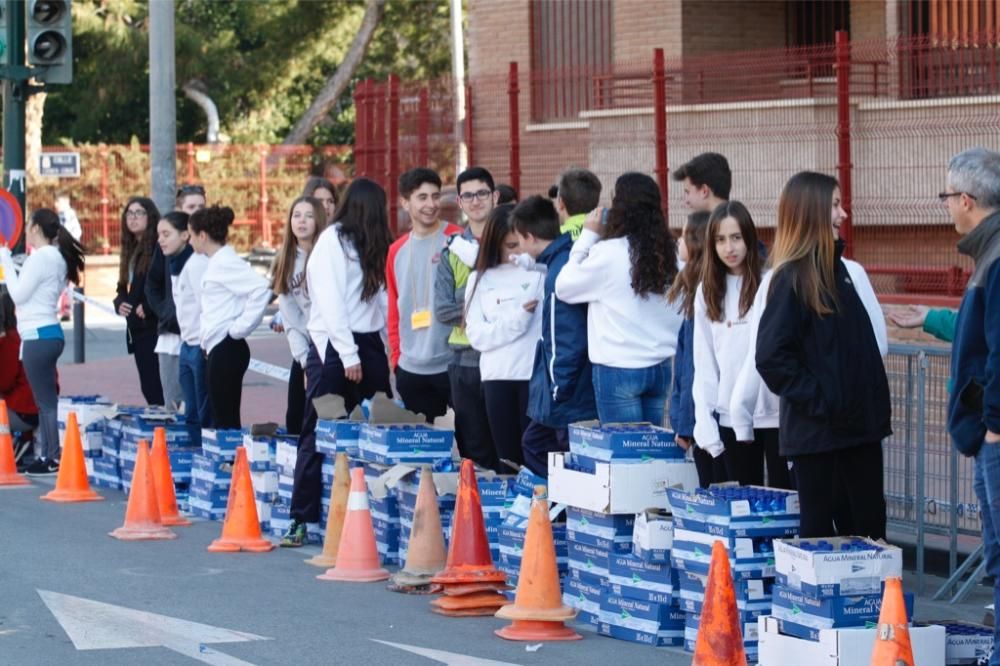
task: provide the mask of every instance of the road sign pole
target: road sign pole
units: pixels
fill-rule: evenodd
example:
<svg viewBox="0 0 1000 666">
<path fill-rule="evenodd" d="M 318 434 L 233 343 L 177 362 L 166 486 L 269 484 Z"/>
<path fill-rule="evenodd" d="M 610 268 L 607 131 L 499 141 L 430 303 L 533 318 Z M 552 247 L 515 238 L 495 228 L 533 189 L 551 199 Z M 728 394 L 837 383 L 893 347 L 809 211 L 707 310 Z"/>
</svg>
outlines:
<svg viewBox="0 0 1000 666">
<path fill-rule="evenodd" d="M 25 105 L 29 93 L 27 77 L 23 71 L 25 63 L 25 0 L 5 0 L 6 26 L 5 44 L 7 52 L 8 75 L 3 82 L 3 186 L 18 200 L 22 213 L 26 208 L 25 135 Z M 14 251 L 24 251 L 24 237 L 23 232 Z"/>
</svg>

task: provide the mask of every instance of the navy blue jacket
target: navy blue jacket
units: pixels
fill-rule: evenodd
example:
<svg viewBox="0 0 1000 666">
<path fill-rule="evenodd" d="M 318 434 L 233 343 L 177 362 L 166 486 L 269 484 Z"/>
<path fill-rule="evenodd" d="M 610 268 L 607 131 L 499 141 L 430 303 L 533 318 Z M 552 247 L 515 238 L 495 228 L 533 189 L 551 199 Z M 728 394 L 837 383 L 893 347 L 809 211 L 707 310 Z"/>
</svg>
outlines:
<svg viewBox="0 0 1000 666">
<path fill-rule="evenodd" d="M 951 369 L 953 389 L 949 397 L 949 431 L 958 450 L 965 455 L 974 456 L 983 444 L 987 430 L 1000 434 L 1000 211 L 985 219 L 958 243 L 958 251 L 974 258 L 975 268 L 963 298 L 958 315 L 952 352 Z"/>
<path fill-rule="evenodd" d="M 673 363 L 673 378 L 669 409 L 670 424 L 676 435 L 683 437 L 692 438 L 695 421 L 693 396 L 692 389 L 694 374 L 693 339 L 694 325 L 693 319 L 684 319 L 679 331 L 677 345 Z"/>
<path fill-rule="evenodd" d="M 555 297 L 555 283 L 559 273 L 568 261 L 572 242 L 570 234 L 561 234 L 537 257 L 536 262 L 548 266 L 544 287 L 542 336 L 536 347 L 533 371 L 529 386 L 528 416 L 534 421 L 553 428 L 566 428 L 570 423 L 597 418 L 597 413 L 587 341 L 587 304 L 568 304 Z"/>
</svg>

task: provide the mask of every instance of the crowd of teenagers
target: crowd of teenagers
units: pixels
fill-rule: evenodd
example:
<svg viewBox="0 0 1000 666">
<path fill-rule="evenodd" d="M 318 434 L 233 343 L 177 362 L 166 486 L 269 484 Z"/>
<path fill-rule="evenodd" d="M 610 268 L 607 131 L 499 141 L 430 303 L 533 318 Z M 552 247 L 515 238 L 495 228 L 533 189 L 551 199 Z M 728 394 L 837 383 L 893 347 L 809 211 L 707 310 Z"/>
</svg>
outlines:
<svg viewBox="0 0 1000 666">
<path fill-rule="evenodd" d="M 780 193 L 771 245 L 766 248 L 748 206 L 731 199 L 732 173 L 724 155 L 704 152 L 674 171 L 690 212 L 677 240 L 666 226 L 658 183 L 643 173 L 618 176 L 603 208 L 601 181 L 587 169 L 563 171 L 549 195 L 516 200 L 481 166 L 460 172 L 455 184 L 465 227 L 442 221 L 441 177 L 429 168 L 414 168 L 401 175 L 397 188 L 410 228 L 394 239 L 384 189 L 371 179 L 357 178 L 342 192 L 323 178 L 310 178 L 290 207 L 269 283 L 227 245 L 232 209 L 207 205 L 204 188 L 186 185 L 178 192 L 175 210 L 162 216 L 149 198 L 132 197 L 121 214 L 122 243 L 116 311 L 127 320 L 127 340 L 147 403 L 182 409 L 195 445 L 203 427 L 239 428 L 242 381 L 251 359 L 247 339 L 276 295 L 279 311 L 271 327 L 286 334 L 292 358 L 286 422 L 299 441 L 289 529 L 281 545 L 297 547 L 320 516 L 322 455 L 315 450 L 316 398 L 339 394 L 349 412 L 377 393 L 387 393 L 431 423 L 451 409 L 459 454 L 487 469 L 508 473 L 523 465 L 545 478 L 548 452 L 568 450 L 568 425 L 597 418 L 603 423 L 648 422 L 672 428 L 677 444 L 692 454 L 701 486 L 727 481 L 798 490 L 803 538 L 843 534 L 885 538 L 882 440 L 892 433 L 890 395 L 883 359 L 889 350 L 883 314 L 863 267 L 844 257 L 839 228 L 847 218 L 835 178 L 806 171 L 791 176 Z M 34 251 L 20 267 L 0 248 L 4 274 L 1 348 L 19 347 L 22 363 L 2 381 L 29 387 L 38 411 L 34 421 L 26 400 L 9 399 L 15 429 L 35 428 L 37 459 L 28 472 L 43 474 L 58 470 L 56 361 L 64 346 L 56 305 L 67 281 L 77 282 L 83 269 L 83 250 L 49 209 L 32 214 L 26 236 Z M 996 369 L 985 368 L 998 352 L 987 338 L 966 344 L 952 378 L 965 381 L 952 407 L 954 437 L 980 440 L 964 447 L 973 454 L 996 433 Z M 940 195 L 952 214 L 997 223 L 1000 194 L 1000 156 L 967 150 L 949 165 L 949 190 Z M 959 314 L 952 334 L 957 341 L 983 332 Z M 992 238 L 964 251 L 1000 255 Z M 955 223 L 968 244 L 976 225 Z M 979 421 L 961 411 L 978 399 Z M 995 317 L 994 300 L 982 306 Z"/>
</svg>

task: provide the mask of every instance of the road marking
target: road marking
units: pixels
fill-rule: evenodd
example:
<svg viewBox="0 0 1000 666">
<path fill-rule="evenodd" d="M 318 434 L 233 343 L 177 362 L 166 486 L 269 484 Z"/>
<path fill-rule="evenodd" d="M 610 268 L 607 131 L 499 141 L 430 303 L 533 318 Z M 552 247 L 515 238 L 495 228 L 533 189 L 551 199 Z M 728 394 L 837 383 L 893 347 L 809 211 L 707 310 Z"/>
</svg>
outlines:
<svg viewBox="0 0 1000 666">
<path fill-rule="evenodd" d="M 519 666 L 515 663 L 484 659 L 462 654 L 425 648 L 375 639 L 370 639 L 375 642 L 419 655 L 450 666 Z"/>
<path fill-rule="evenodd" d="M 50 591 L 38 590 L 39 595 L 72 641 L 77 650 L 118 649 L 149 647 L 163 647 L 201 662 L 218 666 L 252 666 L 252 664 L 209 648 L 206 644 L 271 640 L 265 637 L 100 602 Z"/>
</svg>

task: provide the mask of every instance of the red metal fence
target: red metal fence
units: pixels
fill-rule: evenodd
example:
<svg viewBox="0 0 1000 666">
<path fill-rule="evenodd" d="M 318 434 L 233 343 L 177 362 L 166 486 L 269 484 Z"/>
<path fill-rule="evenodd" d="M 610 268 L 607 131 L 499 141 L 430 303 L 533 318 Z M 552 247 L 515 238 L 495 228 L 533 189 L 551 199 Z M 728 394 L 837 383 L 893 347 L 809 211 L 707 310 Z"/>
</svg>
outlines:
<svg viewBox="0 0 1000 666">
<path fill-rule="evenodd" d="M 344 182 L 351 174 L 349 146 L 330 146 L 318 149 L 307 146 L 234 145 L 205 145 L 187 144 L 177 146 L 177 183 L 197 183 L 206 187 L 208 202 L 231 206 L 236 214 L 236 242 L 244 247 L 256 244 L 269 245 L 278 242 L 290 201 L 300 194 L 307 175 L 323 173 L 336 182 Z M 107 253 L 117 249 L 120 238 L 120 215 L 128 198 L 135 195 L 149 196 L 149 146 L 87 145 L 50 147 L 43 151 L 74 151 L 80 153 L 81 173 L 79 178 L 43 178 L 28 187 L 28 210 L 53 206 L 57 192 L 68 192 L 83 228 L 83 242 L 90 252 Z"/>
<path fill-rule="evenodd" d="M 464 139 L 473 163 L 489 167 L 498 181 L 513 184 L 522 196 L 546 192 L 567 166 L 587 166 L 602 179 L 605 203 L 617 176 L 628 170 L 647 172 L 659 182 L 671 227 L 679 229 L 685 217 L 679 185 L 669 180 L 670 169 L 709 149 L 727 155 L 733 171 L 733 196 L 747 204 L 767 239 L 772 233 L 780 190 L 792 173 L 809 168 L 839 176 L 850 221 L 842 230 L 854 256 L 866 265 L 883 300 L 955 303 L 963 288 L 970 264 L 955 252 L 956 233 L 935 195 L 943 188 L 946 165 L 951 155 L 973 145 L 995 146 L 1000 130 L 998 47 L 994 33 L 984 34 L 981 46 L 915 37 L 848 42 L 842 32 L 837 43 L 818 46 L 724 53 L 670 60 L 654 49 L 644 61 L 528 71 L 512 62 L 505 72 L 472 78 L 467 85 Z M 391 81 L 358 86 L 357 170 L 383 182 L 389 191 L 401 170 L 423 163 L 442 171 L 447 183 L 453 175 L 455 149 L 453 96 L 450 81 L 405 84 Z M 552 105 L 538 103 L 536 91 L 557 89 L 566 80 L 589 87 L 581 108 L 573 117 L 539 115 Z M 386 120 L 398 112 L 398 124 Z"/>
</svg>

